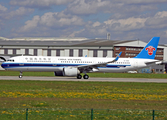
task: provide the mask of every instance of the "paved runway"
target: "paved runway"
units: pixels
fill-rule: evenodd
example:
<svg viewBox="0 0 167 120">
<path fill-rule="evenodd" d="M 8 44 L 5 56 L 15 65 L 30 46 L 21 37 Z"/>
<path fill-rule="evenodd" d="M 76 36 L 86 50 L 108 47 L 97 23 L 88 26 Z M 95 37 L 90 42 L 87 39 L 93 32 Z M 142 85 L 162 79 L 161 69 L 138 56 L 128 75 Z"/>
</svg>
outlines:
<svg viewBox="0 0 167 120">
<path fill-rule="evenodd" d="M 36 77 L 30 76 L 32 77 L 23 76 L 23 78 L 19 78 L 16 76 L 0 76 L 0 80 L 31 80 L 46 81 L 91 81 L 106 82 L 148 82 L 163 83 L 167 83 L 167 79 L 155 79 L 139 78 L 97 78 L 81 79 L 76 79 L 76 77 Z"/>
</svg>

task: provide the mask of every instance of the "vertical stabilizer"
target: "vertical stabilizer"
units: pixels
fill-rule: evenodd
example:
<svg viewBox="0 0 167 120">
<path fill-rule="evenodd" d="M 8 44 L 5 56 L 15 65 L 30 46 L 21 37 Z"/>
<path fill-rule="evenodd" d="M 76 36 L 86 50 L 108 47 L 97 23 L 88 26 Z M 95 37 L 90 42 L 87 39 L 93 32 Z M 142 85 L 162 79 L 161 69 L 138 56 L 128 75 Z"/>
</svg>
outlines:
<svg viewBox="0 0 167 120">
<path fill-rule="evenodd" d="M 159 41 L 160 37 L 153 37 L 149 42 L 139 54 L 135 57 L 134 58 L 151 59 L 154 59 L 156 54 L 157 48 Z"/>
</svg>

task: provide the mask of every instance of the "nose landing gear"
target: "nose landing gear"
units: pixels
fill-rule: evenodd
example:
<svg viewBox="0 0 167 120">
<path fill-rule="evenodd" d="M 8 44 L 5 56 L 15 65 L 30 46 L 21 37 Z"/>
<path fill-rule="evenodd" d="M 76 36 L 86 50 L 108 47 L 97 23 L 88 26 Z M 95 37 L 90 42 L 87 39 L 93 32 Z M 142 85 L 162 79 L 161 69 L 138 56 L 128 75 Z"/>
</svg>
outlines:
<svg viewBox="0 0 167 120">
<path fill-rule="evenodd" d="M 22 72 L 20 72 L 19 78 L 22 78 Z"/>
</svg>

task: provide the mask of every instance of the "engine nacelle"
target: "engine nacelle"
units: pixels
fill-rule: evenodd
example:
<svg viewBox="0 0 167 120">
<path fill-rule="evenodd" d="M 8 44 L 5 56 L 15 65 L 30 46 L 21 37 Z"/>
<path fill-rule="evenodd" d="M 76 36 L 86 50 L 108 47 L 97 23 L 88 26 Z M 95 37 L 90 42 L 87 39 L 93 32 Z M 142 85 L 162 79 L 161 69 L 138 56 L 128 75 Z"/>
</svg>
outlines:
<svg viewBox="0 0 167 120">
<path fill-rule="evenodd" d="M 64 76 L 76 76 L 81 73 L 80 72 L 78 69 L 78 68 L 71 67 L 68 67 L 64 68 Z"/>
<path fill-rule="evenodd" d="M 80 74 L 80 72 L 77 68 L 71 67 L 67 67 L 62 69 L 64 70 L 62 71 L 57 71 L 53 72 L 55 73 L 55 76 L 78 76 L 76 75 Z"/>
</svg>

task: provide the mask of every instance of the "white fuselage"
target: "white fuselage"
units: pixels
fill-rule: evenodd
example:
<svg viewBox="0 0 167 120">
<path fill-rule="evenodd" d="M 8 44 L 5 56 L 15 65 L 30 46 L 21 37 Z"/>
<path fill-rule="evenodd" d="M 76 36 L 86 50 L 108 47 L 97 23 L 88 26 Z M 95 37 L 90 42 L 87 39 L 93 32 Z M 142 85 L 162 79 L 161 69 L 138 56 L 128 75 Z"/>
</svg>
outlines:
<svg viewBox="0 0 167 120">
<path fill-rule="evenodd" d="M 10 58 L 7 62 L 5 62 L 1 65 L 4 69 L 8 70 L 21 71 L 21 72 L 26 71 L 54 71 L 61 71 L 66 67 L 75 67 L 84 65 L 88 65 L 101 63 L 106 62 L 113 60 L 115 59 L 113 58 L 101 58 L 83 57 L 51 57 L 45 56 L 47 57 L 41 56 L 17 56 L 19 57 L 14 57 Z M 154 62 L 157 60 L 150 59 L 146 59 L 128 58 L 119 58 L 119 60 L 115 62 L 107 64 L 106 66 L 101 67 L 97 67 L 97 69 L 93 69 L 90 71 L 86 71 L 89 72 L 122 72 L 139 69 L 142 68 L 147 67 L 146 62 Z"/>
</svg>

